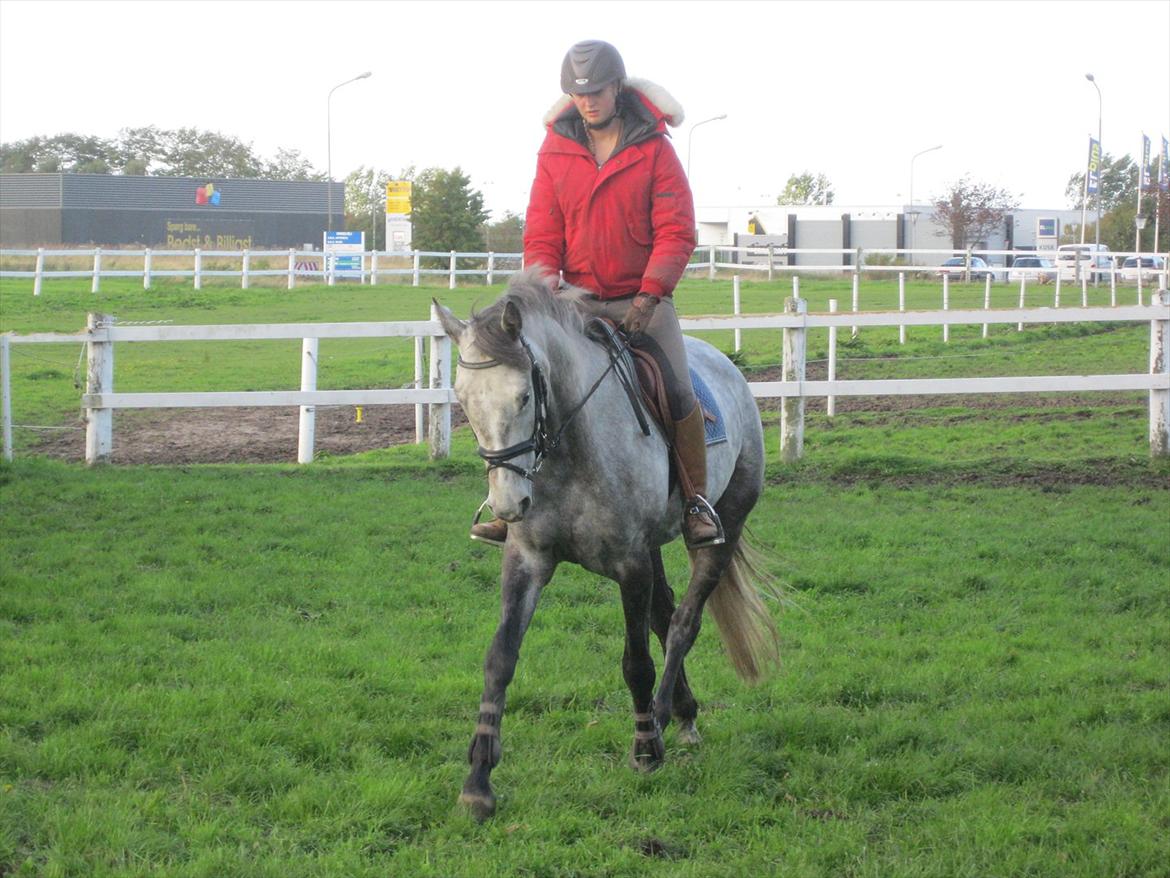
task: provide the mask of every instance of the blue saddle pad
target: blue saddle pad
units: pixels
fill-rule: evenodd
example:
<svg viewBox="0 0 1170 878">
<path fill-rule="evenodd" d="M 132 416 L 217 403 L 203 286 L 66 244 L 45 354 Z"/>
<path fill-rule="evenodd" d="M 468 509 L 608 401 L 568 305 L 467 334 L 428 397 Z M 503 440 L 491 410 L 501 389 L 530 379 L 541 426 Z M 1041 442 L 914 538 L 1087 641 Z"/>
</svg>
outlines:
<svg viewBox="0 0 1170 878">
<path fill-rule="evenodd" d="M 706 445 L 710 446 L 718 443 L 727 441 L 726 426 L 723 414 L 708 386 L 699 374 L 691 367 L 690 375 L 695 395 L 705 415 L 704 422 Z M 706 418 L 706 414 L 714 415 L 715 420 L 711 421 Z"/>
</svg>

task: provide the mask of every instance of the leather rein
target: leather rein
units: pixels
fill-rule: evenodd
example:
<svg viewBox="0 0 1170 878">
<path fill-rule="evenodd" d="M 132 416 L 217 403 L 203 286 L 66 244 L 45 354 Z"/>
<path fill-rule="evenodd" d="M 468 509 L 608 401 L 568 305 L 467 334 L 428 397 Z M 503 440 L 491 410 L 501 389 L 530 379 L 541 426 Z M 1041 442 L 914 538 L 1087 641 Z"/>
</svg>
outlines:
<svg viewBox="0 0 1170 878">
<path fill-rule="evenodd" d="M 633 406 L 643 433 L 649 435 L 650 429 L 638 400 L 637 383 L 623 357 L 629 346 L 628 340 L 619 340 L 613 329 L 604 323 L 609 364 L 583 397 L 569 412 L 554 434 L 550 428 L 548 383 L 527 339 L 520 333 L 519 340 L 530 362 L 532 397 L 535 415 L 532 435 L 525 440 L 500 450 L 490 450 L 477 445 L 477 453 L 488 465 L 488 469 L 505 468 L 532 482 L 540 470 L 546 457 L 558 447 L 566 431 L 576 416 L 594 394 L 611 371 L 617 374 Z M 461 368 L 484 369 L 502 365 L 500 360 L 466 361 L 460 356 L 457 361 Z M 533 465 L 526 470 L 510 461 L 529 452 L 535 453 Z"/>
</svg>

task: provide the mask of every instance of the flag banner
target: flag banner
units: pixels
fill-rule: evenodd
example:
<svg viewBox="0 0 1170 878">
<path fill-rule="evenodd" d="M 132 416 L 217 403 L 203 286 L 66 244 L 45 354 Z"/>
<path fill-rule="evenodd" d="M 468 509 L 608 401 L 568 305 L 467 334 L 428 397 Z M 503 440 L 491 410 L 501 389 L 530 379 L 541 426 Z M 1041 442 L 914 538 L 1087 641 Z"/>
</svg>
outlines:
<svg viewBox="0 0 1170 878">
<path fill-rule="evenodd" d="M 1159 167 L 1159 189 L 1164 192 L 1170 191 L 1170 169 L 1167 167 L 1170 162 L 1170 143 L 1164 135 L 1161 140 L 1162 146 Z"/>
<path fill-rule="evenodd" d="M 1142 156 L 1140 172 L 1140 188 L 1144 191 L 1149 190 L 1151 186 L 1150 158 L 1151 146 L 1150 138 L 1143 134 L 1142 138 L 1143 140 Z"/>
<path fill-rule="evenodd" d="M 1100 183 L 1100 161 L 1101 157 L 1100 142 L 1090 136 L 1090 147 L 1087 168 L 1087 185 L 1086 194 L 1093 195 L 1098 192 Z"/>
</svg>

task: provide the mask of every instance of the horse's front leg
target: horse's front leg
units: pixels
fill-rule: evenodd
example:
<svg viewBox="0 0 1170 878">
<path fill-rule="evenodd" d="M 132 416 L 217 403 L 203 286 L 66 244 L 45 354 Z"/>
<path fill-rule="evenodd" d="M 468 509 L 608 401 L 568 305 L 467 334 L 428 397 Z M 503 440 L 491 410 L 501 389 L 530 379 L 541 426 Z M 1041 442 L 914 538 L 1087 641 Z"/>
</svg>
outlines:
<svg viewBox="0 0 1170 878">
<path fill-rule="evenodd" d="M 476 729 L 469 748 L 468 757 L 471 768 L 458 800 L 479 820 L 487 819 L 495 812 L 496 798 L 490 784 L 490 774 L 501 758 L 500 728 L 505 705 L 506 690 L 513 677 L 522 641 L 534 613 L 541 589 L 550 581 L 556 563 L 543 558 L 527 555 L 511 544 L 505 549 L 501 579 L 501 619 L 485 660 L 484 671 L 484 686 Z"/>
<path fill-rule="evenodd" d="M 646 556 L 627 566 L 620 574 L 619 581 L 626 626 L 626 639 L 622 665 L 624 677 L 633 699 L 635 726 L 635 735 L 629 762 L 634 769 L 651 772 L 661 766 L 665 756 L 665 748 L 660 729 L 652 713 L 653 691 L 655 679 L 655 669 L 649 646 L 649 637 L 654 574 L 650 556 Z"/>
</svg>

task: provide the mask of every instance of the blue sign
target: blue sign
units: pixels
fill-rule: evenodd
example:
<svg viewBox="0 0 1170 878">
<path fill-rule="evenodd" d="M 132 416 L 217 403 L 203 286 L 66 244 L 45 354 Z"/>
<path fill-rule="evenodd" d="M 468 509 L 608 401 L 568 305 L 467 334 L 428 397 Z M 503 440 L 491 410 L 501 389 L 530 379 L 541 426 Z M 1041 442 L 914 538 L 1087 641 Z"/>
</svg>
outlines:
<svg viewBox="0 0 1170 878">
<path fill-rule="evenodd" d="M 340 245 L 357 246 L 362 246 L 364 242 L 364 233 L 360 231 L 330 231 L 326 233 L 325 244 L 328 249 L 334 249 Z"/>
</svg>

